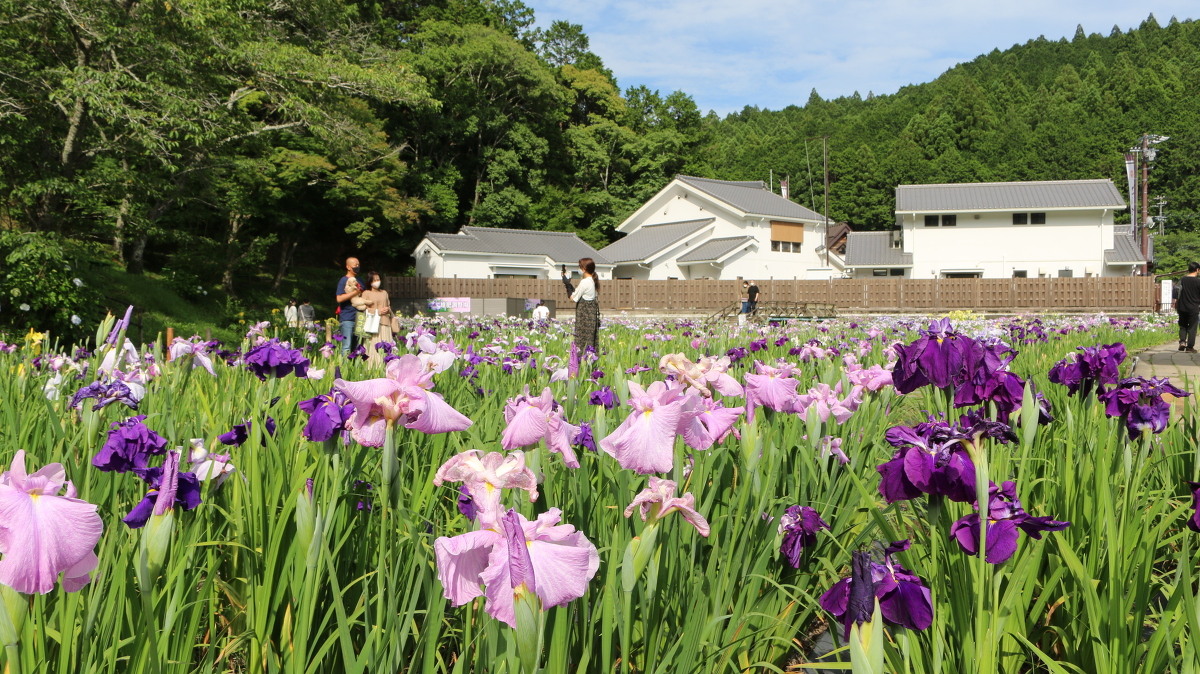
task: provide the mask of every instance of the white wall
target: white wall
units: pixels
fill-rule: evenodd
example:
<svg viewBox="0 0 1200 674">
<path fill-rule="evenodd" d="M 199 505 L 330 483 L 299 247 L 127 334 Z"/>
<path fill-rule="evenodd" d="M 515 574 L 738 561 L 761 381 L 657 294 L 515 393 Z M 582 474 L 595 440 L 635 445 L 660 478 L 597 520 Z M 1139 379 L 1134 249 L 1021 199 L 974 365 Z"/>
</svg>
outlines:
<svg viewBox="0 0 1200 674">
<path fill-rule="evenodd" d="M 1072 269 L 1074 277 L 1084 277 L 1089 267 L 1096 276 L 1128 275 L 1130 267 L 1105 267 L 1104 250 L 1113 248 L 1113 212 L 1108 209 L 1046 211 L 1046 225 L 1012 225 L 1012 212 L 986 213 L 958 213 L 956 227 L 924 227 L 924 214 L 903 214 L 904 251 L 913 253 L 913 266 L 909 273 L 909 278 L 936 278 L 948 269 L 983 269 L 983 278 L 1011 278 L 1014 270 L 1025 270 L 1029 278 L 1038 278 L 1039 269 L 1044 268 L 1047 276 L 1056 277 L 1061 269 Z M 856 278 L 871 277 L 871 269 L 856 270 Z"/>
<path fill-rule="evenodd" d="M 741 218 L 721 202 L 686 188 L 676 181 L 653 197 L 645 209 L 623 227 L 621 231 L 632 232 L 645 225 L 715 218 L 710 233 L 697 238 L 689 245 L 679 245 L 653 259 L 648 270 L 632 265 L 621 265 L 614 271 L 615 277 L 657 280 L 670 278 L 689 279 L 697 278 L 734 279 L 740 277 L 753 280 L 807 278 L 808 269 L 825 268 L 824 257 L 814 251 L 824 234 L 817 222 L 805 222 L 805 240 L 800 253 L 772 252 L 770 218 Z M 718 267 L 710 264 L 694 265 L 679 265 L 674 261 L 710 238 L 753 236 L 757 244 L 727 260 Z"/>
</svg>

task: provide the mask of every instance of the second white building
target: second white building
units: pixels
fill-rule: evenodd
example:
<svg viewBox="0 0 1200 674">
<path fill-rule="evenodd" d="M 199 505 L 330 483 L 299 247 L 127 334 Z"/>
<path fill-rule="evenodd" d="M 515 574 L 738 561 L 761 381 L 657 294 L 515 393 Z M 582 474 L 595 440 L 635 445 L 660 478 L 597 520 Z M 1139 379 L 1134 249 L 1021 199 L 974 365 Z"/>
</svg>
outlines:
<svg viewBox="0 0 1200 674">
<path fill-rule="evenodd" d="M 1128 207 L 1111 179 L 1089 180 L 919 185 L 903 185 L 896 188 L 896 230 L 891 232 L 853 232 L 848 235 L 845 263 L 846 275 L 856 278 L 899 276 L 911 278 L 1008 278 L 1130 276 L 1145 261 L 1128 225 L 1114 225 L 1114 214 Z"/>
</svg>

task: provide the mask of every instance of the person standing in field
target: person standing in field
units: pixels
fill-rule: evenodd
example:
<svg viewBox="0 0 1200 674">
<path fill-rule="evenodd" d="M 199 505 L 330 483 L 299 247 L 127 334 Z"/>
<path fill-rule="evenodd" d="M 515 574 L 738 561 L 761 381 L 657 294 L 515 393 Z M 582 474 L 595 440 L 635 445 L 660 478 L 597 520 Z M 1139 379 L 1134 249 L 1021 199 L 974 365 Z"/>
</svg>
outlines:
<svg viewBox="0 0 1200 674">
<path fill-rule="evenodd" d="M 548 320 L 550 316 L 550 311 L 548 307 L 546 307 L 544 303 L 539 301 L 538 305 L 533 309 L 532 314 L 533 319 L 540 321 Z"/>
<path fill-rule="evenodd" d="M 299 327 L 298 320 L 298 307 L 296 301 L 294 300 L 289 300 L 284 310 L 284 314 L 285 322 L 288 328 L 295 328 Z"/>
<path fill-rule="evenodd" d="M 337 284 L 335 297 L 338 305 L 339 331 L 342 337 L 341 349 L 345 356 L 357 345 L 355 331 L 357 310 L 351 301 L 361 295 L 361 288 L 356 279 L 361 270 L 358 258 L 350 257 L 345 262 L 346 274 L 340 278 Z"/>
<path fill-rule="evenodd" d="M 1179 351 L 1190 353 L 1197 353 L 1195 346 L 1198 320 L 1200 320 L 1200 263 L 1193 261 L 1188 263 L 1188 273 L 1180 279 L 1178 286 L 1178 293 L 1173 299 L 1172 304 L 1178 313 L 1179 337 Z"/>
<path fill-rule="evenodd" d="M 380 319 L 379 330 L 368 337 L 367 346 L 369 361 L 373 364 L 381 364 L 384 353 L 374 347 L 381 342 L 394 343 L 393 324 L 393 319 L 388 292 L 382 288 L 381 277 L 376 271 L 370 271 L 366 277 L 367 288 L 362 291 L 362 297 L 366 310 L 373 312 L 378 312 Z"/>
<path fill-rule="evenodd" d="M 306 299 L 299 307 L 298 310 L 299 318 L 303 327 L 311 329 L 313 326 L 315 318 L 315 310 L 310 300 Z"/>
<path fill-rule="evenodd" d="M 562 274 L 562 278 L 572 301 L 576 302 L 576 315 L 574 341 L 581 355 L 590 347 L 598 353 L 598 330 L 600 323 L 600 315 L 598 301 L 599 280 L 593 258 L 581 258 L 578 264 L 583 276 L 578 288 L 571 283 L 564 268 Z"/>
</svg>

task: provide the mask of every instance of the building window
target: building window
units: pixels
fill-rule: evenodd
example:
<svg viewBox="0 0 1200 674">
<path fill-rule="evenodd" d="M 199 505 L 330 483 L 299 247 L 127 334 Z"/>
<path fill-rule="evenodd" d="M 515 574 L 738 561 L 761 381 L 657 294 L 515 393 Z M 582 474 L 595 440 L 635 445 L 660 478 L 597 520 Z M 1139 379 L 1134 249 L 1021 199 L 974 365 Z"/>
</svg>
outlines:
<svg viewBox="0 0 1200 674">
<path fill-rule="evenodd" d="M 941 215 L 941 226 L 946 227 L 951 227 L 956 226 L 956 215 L 950 214 L 946 215 Z"/>
<path fill-rule="evenodd" d="M 886 277 L 888 270 L 884 269 L 875 269 L 871 272 L 873 277 Z"/>
<path fill-rule="evenodd" d="M 894 268 L 889 270 L 889 276 L 898 277 L 903 277 L 905 272 L 903 268 Z"/>
<path fill-rule="evenodd" d="M 1062 269 L 1058 271 L 1058 278 L 1073 278 L 1073 270 L 1069 269 Z"/>
<path fill-rule="evenodd" d="M 771 241 L 771 250 L 774 252 L 780 252 L 781 242 L 779 241 Z"/>
<path fill-rule="evenodd" d="M 1042 224 L 1046 224 L 1046 213 L 1030 213 L 1030 222 L 1035 225 Z"/>
<path fill-rule="evenodd" d="M 1012 225 L 1024 225 L 1028 224 L 1028 214 L 1024 213 L 1012 213 Z"/>
<path fill-rule="evenodd" d="M 773 240 L 771 243 L 771 249 L 773 252 L 796 253 L 801 252 L 802 245 L 800 242 L 782 241 L 777 241 Z"/>
<path fill-rule="evenodd" d="M 1027 270 L 1013 270 L 1012 277 L 1015 278 L 1027 278 Z"/>
<path fill-rule="evenodd" d="M 938 226 L 939 216 L 935 215 L 925 215 L 925 227 L 934 227 Z"/>
</svg>

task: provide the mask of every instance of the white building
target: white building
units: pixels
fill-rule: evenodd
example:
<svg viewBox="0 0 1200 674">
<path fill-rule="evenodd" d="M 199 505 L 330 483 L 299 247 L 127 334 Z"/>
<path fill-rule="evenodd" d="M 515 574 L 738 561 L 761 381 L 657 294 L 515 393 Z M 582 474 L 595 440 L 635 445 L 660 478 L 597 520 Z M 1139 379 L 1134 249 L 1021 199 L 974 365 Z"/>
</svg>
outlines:
<svg viewBox="0 0 1200 674">
<path fill-rule="evenodd" d="M 824 217 L 768 189 L 762 181 L 724 181 L 679 175 L 616 228 L 626 235 L 599 252 L 615 264 L 614 277 L 640 279 L 803 279 L 826 278 L 841 272 L 841 258 L 826 253 L 824 242 Z"/>
<path fill-rule="evenodd" d="M 914 278 L 971 278 L 1129 276 L 1145 261 L 1128 225 L 1114 226 L 1114 213 L 1128 208 L 1111 179 L 1091 180 L 923 185 L 902 185 L 896 189 L 896 232 L 853 232 L 848 235 L 845 263 L 847 275 L 856 278 L 899 276 Z"/>
<path fill-rule="evenodd" d="M 560 278 L 562 264 L 577 277 L 579 258 L 592 257 L 596 263 L 597 273 L 602 280 L 612 278 L 613 263 L 573 233 L 476 227 L 466 226 L 456 234 L 428 233 L 414 251 L 416 273 L 419 277 L 488 279 L 495 278 Z"/>
</svg>

